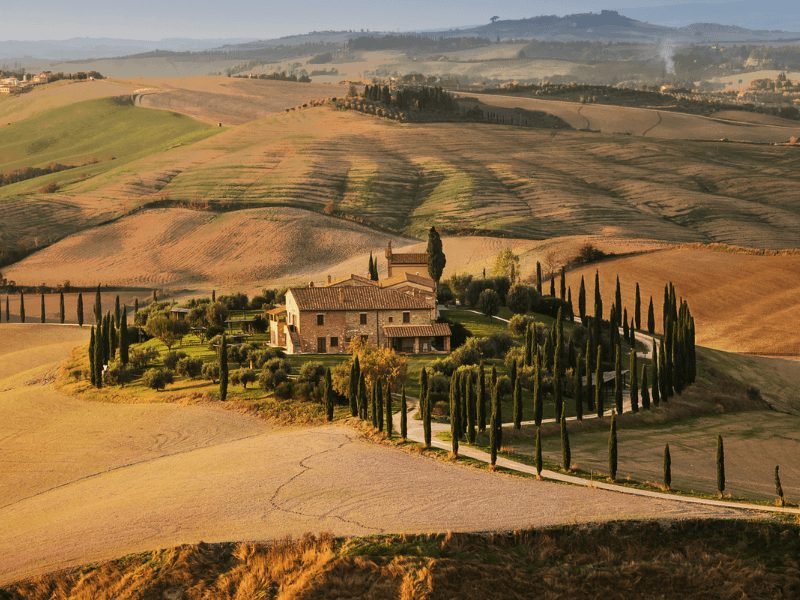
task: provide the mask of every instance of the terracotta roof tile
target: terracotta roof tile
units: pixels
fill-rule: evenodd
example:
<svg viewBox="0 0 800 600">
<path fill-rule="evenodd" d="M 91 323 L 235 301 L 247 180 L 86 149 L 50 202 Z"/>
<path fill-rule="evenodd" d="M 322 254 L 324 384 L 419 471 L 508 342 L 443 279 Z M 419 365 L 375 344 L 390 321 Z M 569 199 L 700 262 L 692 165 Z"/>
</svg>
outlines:
<svg viewBox="0 0 800 600">
<path fill-rule="evenodd" d="M 377 287 L 367 286 L 346 286 L 342 287 L 325 287 L 293 288 L 289 290 L 295 300 L 300 311 L 312 311 L 381 310 L 408 310 L 431 309 L 431 303 L 420 297 L 393 290 L 385 290 Z"/>
<path fill-rule="evenodd" d="M 384 326 L 384 331 L 387 337 L 392 338 L 427 337 L 442 337 L 451 336 L 451 331 L 450 326 L 446 323 L 434 323 L 430 325 L 414 325 Z"/>
<path fill-rule="evenodd" d="M 393 253 L 391 256 L 391 262 L 393 265 L 410 264 L 427 264 L 428 260 L 427 253 Z"/>
</svg>

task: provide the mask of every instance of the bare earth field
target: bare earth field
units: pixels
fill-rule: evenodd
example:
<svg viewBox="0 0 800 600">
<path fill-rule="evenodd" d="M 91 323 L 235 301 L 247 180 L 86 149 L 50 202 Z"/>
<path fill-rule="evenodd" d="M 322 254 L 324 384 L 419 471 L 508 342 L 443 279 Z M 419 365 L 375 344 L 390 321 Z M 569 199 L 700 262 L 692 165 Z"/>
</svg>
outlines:
<svg viewBox="0 0 800 600">
<path fill-rule="evenodd" d="M 0 510 L 0 582 L 139 551 L 197 541 L 265 540 L 312 531 L 348 535 L 375 533 L 492 530 L 627 518 L 677 518 L 729 516 L 731 512 L 503 476 L 443 463 L 363 441 L 354 430 L 339 425 L 310 429 L 275 429 L 253 419 L 210 406 L 89 404 L 54 392 L 49 375 L 69 348 L 85 339 L 86 330 L 53 326 L 1 325 L 0 363 L 8 365 L 0 376 Z"/>
<path fill-rule="evenodd" d="M 653 297 L 657 331 L 661 331 L 664 284 L 669 281 L 673 282 L 679 295 L 688 299 L 697 324 L 697 344 L 724 350 L 758 354 L 800 356 L 800 333 L 792 324 L 800 307 L 800 254 L 764 256 L 735 250 L 690 248 L 666 250 L 606 261 L 567 273 L 567 280 L 576 303 L 581 275 L 585 278 L 587 294 L 587 311 L 592 312 L 595 270 L 599 271 L 606 315 L 614 301 L 615 281 L 619 274 L 623 303 L 632 319 L 636 284 L 640 283 L 642 298 L 642 321 L 645 325 L 649 298 Z"/>
</svg>

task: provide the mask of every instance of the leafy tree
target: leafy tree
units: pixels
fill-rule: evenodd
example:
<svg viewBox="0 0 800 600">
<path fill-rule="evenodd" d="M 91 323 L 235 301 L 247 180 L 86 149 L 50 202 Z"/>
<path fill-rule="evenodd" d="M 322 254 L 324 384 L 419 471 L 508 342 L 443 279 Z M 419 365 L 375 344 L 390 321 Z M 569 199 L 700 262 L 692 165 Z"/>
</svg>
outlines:
<svg viewBox="0 0 800 600">
<path fill-rule="evenodd" d="M 564 406 L 560 418 L 560 429 L 562 453 L 562 468 L 566 471 L 571 470 L 571 452 L 567 426 L 566 410 L 566 406 Z"/>
<path fill-rule="evenodd" d="M 616 414 L 612 411 L 609 440 L 609 477 L 612 482 L 616 480 L 618 461 L 618 444 L 617 437 Z"/>
<path fill-rule="evenodd" d="M 784 493 L 781 482 L 779 470 L 779 465 L 775 466 L 774 474 L 777 502 L 780 507 L 784 507 L 786 503 Z"/>
<path fill-rule="evenodd" d="M 162 313 L 158 313 L 149 317 L 147 321 L 146 330 L 149 335 L 158 339 L 167 346 L 168 350 L 171 350 L 172 346 L 179 342 L 188 332 L 188 325 L 185 321 L 171 318 Z"/>
<path fill-rule="evenodd" d="M 522 284 L 514 284 L 509 291 L 506 302 L 509 309 L 516 315 L 523 315 L 531 311 L 536 295 L 535 289 L 529 286 Z"/>
<path fill-rule="evenodd" d="M 499 312 L 500 306 L 500 299 L 497 293 L 491 289 L 486 289 L 480 293 L 478 301 L 478 309 L 486 316 L 491 318 Z"/>
<path fill-rule="evenodd" d="M 717 444 L 716 462 L 717 480 L 717 490 L 721 498 L 724 495 L 725 487 L 725 472 L 723 439 L 721 435 L 718 435 Z"/>
<path fill-rule="evenodd" d="M 203 361 L 198 358 L 185 357 L 180 359 L 176 365 L 176 370 L 179 375 L 189 378 L 194 379 L 198 377 L 202 374 L 204 365 Z M 238 375 L 238 381 L 247 390 L 247 383 L 254 383 L 256 380 L 255 372 L 249 369 L 241 371 Z"/>
<path fill-rule="evenodd" d="M 133 368 L 122 364 L 118 362 L 113 362 L 106 370 L 104 374 L 105 383 L 109 385 L 118 385 L 122 387 L 127 383 L 130 383 L 134 379 L 136 374 Z"/>
<path fill-rule="evenodd" d="M 159 391 L 163 390 L 168 385 L 174 382 L 174 376 L 172 371 L 168 369 L 149 369 L 142 375 L 142 381 L 146 387 Z"/>
<path fill-rule="evenodd" d="M 219 370 L 219 392 L 221 401 L 226 401 L 227 399 L 229 376 L 228 353 L 227 339 L 224 333 L 221 339 L 218 356 Z"/>
<path fill-rule="evenodd" d="M 430 277 L 435 281 L 437 286 L 440 280 L 446 264 L 446 257 L 444 253 L 441 238 L 434 226 L 429 229 L 427 250 L 428 260 L 428 272 Z"/>
<path fill-rule="evenodd" d="M 401 390 L 400 418 L 400 433 L 403 440 L 407 440 L 407 402 L 405 390 L 405 386 L 403 386 Z"/>
<path fill-rule="evenodd" d="M 664 450 L 663 467 L 663 483 L 666 490 L 671 490 L 671 457 L 669 444 L 667 443 Z"/>
<path fill-rule="evenodd" d="M 493 272 L 495 276 L 508 278 L 512 285 L 519 279 L 520 271 L 520 261 L 519 256 L 515 254 L 510 248 L 506 248 L 497 255 L 494 265 Z"/>
</svg>

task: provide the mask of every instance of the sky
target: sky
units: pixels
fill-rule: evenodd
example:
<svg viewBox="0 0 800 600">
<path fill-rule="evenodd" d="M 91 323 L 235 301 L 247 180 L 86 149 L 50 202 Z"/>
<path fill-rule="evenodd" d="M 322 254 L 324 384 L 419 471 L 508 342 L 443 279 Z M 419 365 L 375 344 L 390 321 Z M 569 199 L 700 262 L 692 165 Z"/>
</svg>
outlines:
<svg viewBox="0 0 800 600">
<path fill-rule="evenodd" d="M 0 39 L 11 40 L 66 39 L 76 37 L 108 37 L 153 40 L 167 38 L 270 38 L 318 30 L 364 29 L 390 31 L 419 30 L 482 24 L 495 14 L 504 18 L 519 18 L 550 14 L 596 11 L 605 8 L 636 11 L 664 7 L 654 14 L 673 14 L 670 5 L 712 5 L 712 14 L 716 12 L 715 2 L 743 4 L 764 9 L 765 2 L 793 3 L 797 0 L 575 0 L 402 0 L 297 0 L 292 2 L 267 0 L 0 0 Z M 730 22 L 730 12 L 722 8 L 718 22 Z"/>
</svg>

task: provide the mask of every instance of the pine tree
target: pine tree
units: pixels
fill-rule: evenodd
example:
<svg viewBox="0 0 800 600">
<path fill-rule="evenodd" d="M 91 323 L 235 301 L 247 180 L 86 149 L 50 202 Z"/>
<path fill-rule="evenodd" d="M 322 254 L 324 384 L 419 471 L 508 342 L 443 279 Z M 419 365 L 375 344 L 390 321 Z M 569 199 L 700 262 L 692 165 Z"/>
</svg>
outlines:
<svg viewBox="0 0 800 600">
<path fill-rule="evenodd" d="M 602 357 L 602 347 L 598 345 L 596 355 L 595 378 L 595 383 L 594 387 L 595 395 L 595 403 L 597 410 L 597 414 L 599 418 L 603 418 L 604 414 L 604 409 L 603 386 L 604 386 L 601 361 Z"/>
<path fill-rule="evenodd" d="M 671 490 L 671 456 L 670 451 L 669 444 L 667 443 L 664 450 L 663 467 L 663 483 L 666 490 Z"/>
<path fill-rule="evenodd" d="M 536 267 L 536 286 L 538 294 L 541 296 L 543 295 L 542 278 L 542 272 L 541 263 L 537 260 Z"/>
<path fill-rule="evenodd" d="M 522 415 L 523 409 L 522 402 L 521 377 L 516 377 L 514 386 L 512 399 L 513 401 L 513 414 L 514 428 L 520 431 L 522 422 Z"/>
<path fill-rule="evenodd" d="M 774 474 L 776 493 L 777 499 L 777 503 L 780 507 L 784 507 L 786 503 L 784 493 L 781 482 L 779 470 L 779 466 L 777 464 L 775 467 Z"/>
<path fill-rule="evenodd" d="M 582 356 L 578 355 L 573 373 L 573 391 L 575 399 L 575 408 L 576 420 L 581 421 L 583 420 L 583 391 L 581 371 L 582 360 Z"/>
<path fill-rule="evenodd" d="M 219 392 L 221 401 L 226 401 L 227 397 L 229 376 L 229 371 L 227 347 L 227 340 L 225 335 L 223 332 L 221 340 L 218 357 L 219 367 Z"/>
<path fill-rule="evenodd" d="M 652 365 L 653 369 L 652 384 L 652 402 L 656 407 L 660 404 L 659 361 L 657 348 L 654 340 L 653 343 L 653 350 Z"/>
<path fill-rule="evenodd" d="M 459 414 L 460 404 L 457 391 L 458 387 L 456 371 L 451 376 L 449 397 L 450 415 L 450 422 L 451 442 L 452 454 L 456 457 L 458 456 L 459 442 L 461 425 L 460 424 Z"/>
<path fill-rule="evenodd" d="M 490 432 L 490 448 L 491 464 L 494 468 L 496 464 L 498 450 L 500 443 L 497 438 L 500 420 L 498 414 L 499 410 L 498 388 L 497 384 L 492 385 L 491 408 L 491 419 L 489 428 Z"/>
<path fill-rule="evenodd" d="M 541 479 L 541 473 L 543 469 L 542 453 L 541 430 L 537 425 L 536 432 L 534 449 L 536 472 L 537 470 L 537 479 Z"/>
<path fill-rule="evenodd" d="M 94 365 L 95 353 L 95 330 L 93 325 L 91 329 L 89 348 L 88 352 L 89 356 L 90 375 L 90 379 L 92 386 L 96 385 L 96 370 Z"/>
<path fill-rule="evenodd" d="M 119 351 L 120 361 L 123 365 L 127 365 L 129 361 L 129 344 L 128 337 L 127 314 L 127 307 L 125 307 L 121 318 L 119 334 Z"/>
<path fill-rule="evenodd" d="M 375 385 L 376 391 L 376 410 L 377 408 L 376 419 L 377 427 L 379 432 L 383 432 L 384 428 L 384 408 L 383 387 L 380 381 L 376 381 Z"/>
<path fill-rule="evenodd" d="M 391 384 L 387 384 L 386 393 L 386 433 L 388 438 L 391 439 L 393 432 L 393 418 L 392 399 L 392 395 Z"/>
<path fill-rule="evenodd" d="M 641 330 L 641 297 L 639 284 L 637 281 L 635 291 L 635 296 L 634 319 L 635 327 L 637 330 Z"/>
<path fill-rule="evenodd" d="M 402 386 L 401 393 L 400 416 L 400 430 L 401 438 L 405 441 L 407 438 L 407 402 L 405 390 L 405 385 Z"/>
<path fill-rule="evenodd" d="M 482 433 L 486 431 L 487 417 L 487 399 L 485 377 L 485 370 L 482 360 L 479 367 L 478 376 L 477 403 L 477 413 L 478 431 Z"/>
<path fill-rule="evenodd" d="M 638 376 L 637 356 L 635 349 L 632 349 L 630 353 L 630 394 L 631 408 L 632 412 L 637 413 L 639 410 Z"/>
<path fill-rule="evenodd" d="M 582 274 L 580 283 L 578 303 L 579 307 L 579 315 L 582 321 L 585 325 L 586 311 L 586 295 L 585 282 Z"/>
<path fill-rule="evenodd" d="M 45 300 L 45 296 L 43 292 L 41 295 L 40 293 L 40 320 L 41 324 L 46 322 Z"/>
<path fill-rule="evenodd" d="M 561 445 L 562 447 L 562 468 L 566 471 L 571 470 L 571 452 L 567 427 L 566 410 L 566 406 L 564 406 L 562 412 L 560 420 Z"/>
<path fill-rule="evenodd" d="M 334 418 L 334 393 L 330 368 L 326 368 L 323 382 L 323 391 L 326 409 L 326 417 L 328 422 L 332 422 Z"/>
<path fill-rule="evenodd" d="M 651 406 L 651 402 L 648 382 L 647 371 L 647 366 L 642 364 L 641 389 L 641 398 L 642 408 L 645 410 L 650 410 Z"/>
<path fill-rule="evenodd" d="M 623 384 L 621 364 L 621 356 L 622 350 L 620 345 L 618 344 L 616 348 L 615 359 L 615 380 L 614 387 L 615 405 L 617 414 L 622 414 L 623 410 Z"/>
<path fill-rule="evenodd" d="M 717 444 L 716 462 L 717 480 L 717 489 L 721 498 L 724 494 L 725 488 L 725 475 L 724 452 L 723 439 L 721 435 L 718 435 Z"/>
<path fill-rule="evenodd" d="M 65 308 L 64 295 L 63 291 L 60 291 L 59 298 L 59 320 L 61 324 L 65 324 Z"/>
<path fill-rule="evenodd" d="M 649 334 L 654 336 L 655 330 L 655 321 L 653 299 L 651 295 L 650 297 L 648 310 L 648 314 L 647 329 Z"/>
<path fill-rule="evenodd" d="M 609 440 L 609 477 L 612 482 L 616 480 L 618 461 L 618 444 L 617 437 L 616 414 L 612 411 Z"/>
<path fill-rule="evenodd" d="M 26 319 L 25 310 L 24 297 L 24 293 L 20 291 L 20 321 L 21 323 L 25 323 Z"/>
</svg>

